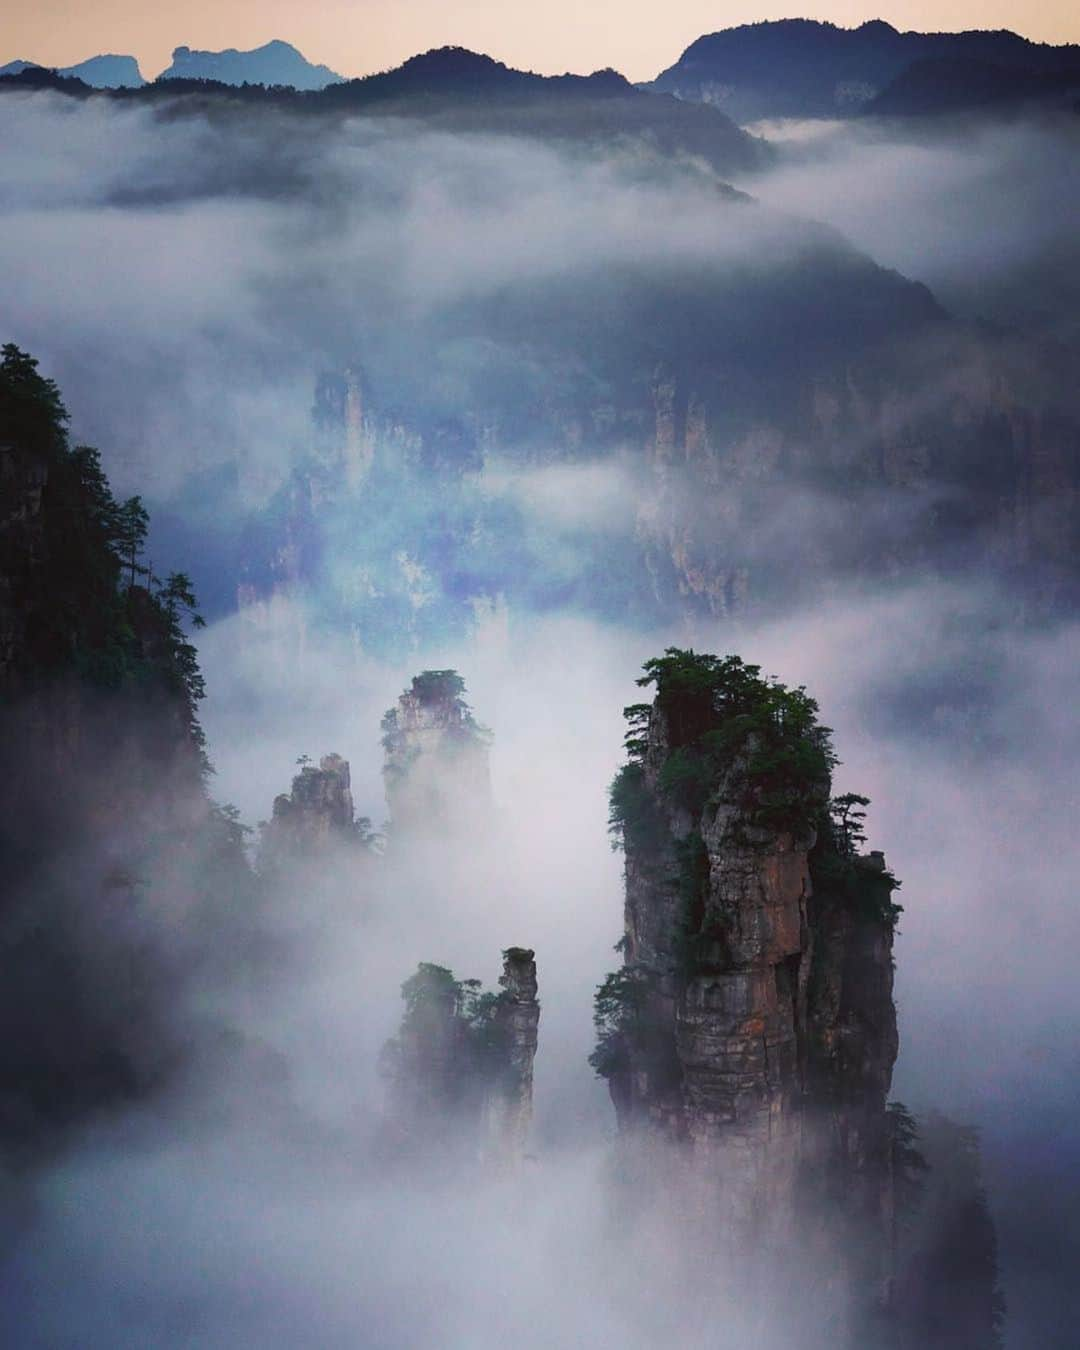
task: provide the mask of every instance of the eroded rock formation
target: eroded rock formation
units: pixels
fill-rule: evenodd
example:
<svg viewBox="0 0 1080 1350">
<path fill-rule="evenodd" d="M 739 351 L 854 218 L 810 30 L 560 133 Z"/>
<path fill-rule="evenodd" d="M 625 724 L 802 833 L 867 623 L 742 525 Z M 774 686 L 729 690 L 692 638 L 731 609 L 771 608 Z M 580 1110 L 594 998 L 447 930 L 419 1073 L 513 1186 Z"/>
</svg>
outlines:
<svg viewBox="0 0 1080 1350">
<path fill-rule="evenodd" d="M 803 690 L 787 690 L 740 661 L 671 650 L 646 666 L 645 684 L 656 683 L 655 702 L 631 708 L 630 760 L 612 786 L 612 817 L 626 853 L 624 964 L 598 991 L 595 1067 L 608 1081 L 623 1136 L 670 1145 L 687 1163 L 703 1211 L 723 1239 L 744 1254 L 784 1244 L 823 1264 L 828 1279 L 880 1301 L 887 1296 L 891 1221 L 891 1150 L 886 1098 L 897 1049 L 891 958 L 895 884 L 881 854 L 859 855 L 862 798 L 830 799 L 832 749 Z"/>
<path fill-rule="evenodd" d="M 350 782 L 349 762 L 334 752 L 321 758 L 317 766 L 301 762 L 300 772 L 293 778 L 290 794 L 279 794 L 274 800 L 272 819 L 263 826 L 260 844 L 260 865 L 265 870 L 285 863 L 317 859 L 336 846 L 355 847 L 366 851 L 374 837 L 368 817 L 355 817 Z"/>
<path fill-rule="evenodd" d="M 490 1096 L 490 1132 L 493 1148 L 502 1159 L 511 1163 L 520 1159 L 524 1153 L 532 1117 L 533 1093 L 533 1064 L 538 1044 L 538 1029 L 540 1013 L 535 955 L 531 949 L 512 947 L 503 952 L 503 971 L 499 981 L 501 989 L 495 1009 L 496 1042 L 500 1048 L 501 1066 Z"/>
<path fill-rule="evenodd" d="M 515 1165 L 523 1155 L 532 1116 L 533 1063 L 538 1041 L 539 1008 L 534 952 L 514 946 L 504 951 L 500 993 L 484 992 L 477 980 L 457 980 L 448 968 L 424 962 L 401 987 L 406 1009 L 398 1035 L 384 1047 L 382 1065 L 388 1088 L 389 1121 L 398 1145 L 409 1150 L 476 1153 L 497 1166 Z"/>
<path fill-rule="evenodd" d="M 454 670 L 428 670 L 413 678 L 410 686 L 383 718 L 384 782 L 394 831 L 412 831 L 464 826 L 489 818 L 492 809 L 488 752 L 490 734 L 476 722 L 464 697 L 465 683 Z"/>
</svg>

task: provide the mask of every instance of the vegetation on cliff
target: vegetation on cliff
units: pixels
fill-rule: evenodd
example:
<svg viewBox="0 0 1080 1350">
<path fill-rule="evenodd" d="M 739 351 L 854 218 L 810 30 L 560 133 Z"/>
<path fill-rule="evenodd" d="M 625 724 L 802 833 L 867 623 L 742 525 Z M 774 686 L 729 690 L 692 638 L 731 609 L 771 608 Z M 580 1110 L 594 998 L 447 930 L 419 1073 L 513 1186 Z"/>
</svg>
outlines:
<svg viewBox="0 0 1080 1350">
<path fill-rule="evenodd" d="M 183 1061 L 173 1013 L 181 983 L 213 951 L 202 922 L 251 897 L 253 880 L 244 852 L 245 829 L 233 808 L 212 803 L 205 792 L 209 766 L 196 710 L 205 690 L 189 628 L 201 625 L 191 584 L 184 572 L 156 579 L 143 559 L 149 521 L 140 498 L 115 499 L 95 449 L 68 445 L 66 410 L 56 383 L 40 375 L 35 359 L 10 343 L 0 352 L 0 469 L 6 491 L 0 512 L 0 740 L 6 751 L 0 770 L 0 847 L 5 859 L 5 893 L 0 915 L 0 1017 L 10 1031 L 0 1052 L 0 1149 L 41 1149 L 63 1128 L 154 1087 Z M 169 950 L 158 949 L 155 916 L 170 914 Z"/>
<path fill-rule="evenodd" d="M 13 621 L 21 627 L 0 692 L 6 698 L 68 676 L 101 690 L 167 699 L 202 772 L 209 771 L 196 709 L 205 692 L 195 649 L 187 637 L 186 625 L 202 626 L 188 575 L 178 572 L 156 579 L 142 562 L 150 519 L 139 497 L 116 501 L 95 448 L 69 445 L 66 426 L 69 417 L 55 382 L 39 374 L 36 360 L 13 344 L 4 345 L 0 362 L 0 446 L 13 462 L 13 474 L 40 485 L 41 505 L 35 521 L 11 519 L 0 532 L 0 571 L 8 580 L 8 599 Z"/>
<path fill-rule="evenodd" d="M 523 1074 L 531 1081 L 531 1059 L 535 1049 L 536 986 L 533 951 L 512 946 L 503 952 L 504 968 L 498 992 L 485 990 L 478 979 L 458 979 L 448 967 L 424 961 L 400 987 L 405 1009 L 398 1034 L 384 1045 L 380 1067 L 390 1089 L 393 1111 L 402 1130 L 415 1136 L 437 1127 L 439 1119 L 449 1116 L 473 1117 L 495 1098 L 519 1091 Z M 512 1011 L 523 999 L 533 1007 L 532 1034 L 527 1046 L 518 1045 Z M 523 1049 L 528 1063 L 520 1061 Z"/>
<path fill-rule="evenodd" d="M 457 744 L 486 744 L 490 739 L 490 732 L 476 721 L 471 708 L 465 699 L 466 683 L 455 669 L 428 669 L 413 677 L 409 688 L 402 697 L 402 701 L 384 714 L 381 722 L 382 744 L 390 764 L 396 757 L 408 753 L 408 729 L 402 716 L 401 702 L 411 702 L 418 710 L 437 711 L 440 728 Z"/>
<path fill-rule="evenodd" d="M 616 847 L 622 846 L 634 867 L 677 891 L 678 939 L 674 945 L 683 982 L 697 970 L 699 933 L 710 881 L 710 857 L 703 832 L 722 811 L 726 812 L 723 834 L 731 849 L 756 851 L 782 836 L 805 840 L 815 893 L 892 930 L 902 910 L 891 898 L 899 884 L 878 853 L 862 857 L 866 797 L 851 793 L 831 799 L 831 776 L 837 761 L 829 729 L 818 721 L 818 705 L 802 686 L 791 689 L 735 655 L 722 657 L 669 647 L 662 656 L 646 662 L 638 686 L 655 688 L 655 702 L 630 705 L 623 711 L 629 727 L 625 742 L 628 758 L 611 785 L 609 825 Z M 635 962 L 608 976 L 594 999 L 597 1046 L 589 1061 L 602 1077 L 617 1073 L 632 1043 L 642 1052 L 648 1040 L 648 992 L 659 974 Z M 683 817 L 684 827 L 674 828 L 675 816 Z"/>
</svg>

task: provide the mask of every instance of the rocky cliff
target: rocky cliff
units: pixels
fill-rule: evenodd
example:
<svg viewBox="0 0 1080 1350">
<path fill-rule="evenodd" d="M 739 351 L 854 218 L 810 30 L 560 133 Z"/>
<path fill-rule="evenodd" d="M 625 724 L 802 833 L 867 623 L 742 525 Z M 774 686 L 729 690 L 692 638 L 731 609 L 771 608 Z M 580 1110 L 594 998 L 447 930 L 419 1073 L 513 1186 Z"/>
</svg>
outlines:
<svg viewBox="0 0 1080 1350">
<path fill-rule="evenodd" d="M 272 817 L 264 829 L 261 843 L 264 858 L 271 859 L 284 855 L 296 857 L 315 855 L 326 850 L 332 841 L 348 841 L 355 838 L 359 823 L 355 820 L 350 784 L 350 764 L 336 753 L 321 757 L 318 767 L 305 763 L 293 779 L 290 794 L 279 794 L 274 800 Z"/>
<path fill-rule="evenodd" d="M 762 679 L 754 666 L 673 649 L 647 666 L 643 684 L 656 684 L 655 702 L 630 708 L 629 760 L 612 787 L 612 821 L 626 855 L 624 964 L 597 993 L 598 1045 L 591 1062 L 607 1078 L 623 1136 L 670 1145 L 689 1166 L 704 1217 L 733 1249 L 801 1248 L 807 1265 L 823 1263 L 829 1281 L 879 1301 L 887 1298 L 891 1223 L 891 1144 L 886 1099 L 897 1049 L 891 958 L 896 884 L 879 853 L 861 857 L 861 797 L 830 798 L 831 747 L 807 694 Z"/>
<path fill-rule="evenodd" d="M 69 446 L 60 392 L 25 352 L 6 344 L 0 360 L 0 855 L 4 860 L 0 921 L 0 1020 L 8 1031 L 0 1048 L 0 1152 L 29 1158 L 49 1149 L 69 1127 L 150 1091 L 183 1063 L 187 1051 L 175 1029 L 179 987 L 205 957 L 200 921 L 225 898 L 239 909 L 250 879 L 236 814 L 209 801 L 205 783 L 207 765 L 196 709 L 204 687 L 185 622 L 198 621 L 189 582 L 182 573 L 154 580 L 140 560 L 148 520 L 139 500 L 116 501 L 93 449 Z M 170 915 L 168 952 L 156 941 L 162 914 Z"/>
<path fill-rule="evenodd" d="M 522 1158 L 531 1122 L 533 1061 L 538 1043 L 539 1008 L 534 952 L 515 946 L 504 951 L 500 993 L 485 993 L 477 980 L 457 980 L 448 968 L 424 962 L 401 987 L 406 1009 L 398 1035 L 383 1048 L 382 1066 L 388 1089 L 388 1118 L 390 1134 L 398 1151 L 479 1155 L 495 1166 L 514 1166 Z"/>
<path fill-rule="evenodd" d="M 533 1063 L 537 1049 L 540 1012 L 535 954 L 531 949 L 512 947 L 503 952 L 503 972 L 499 980 L 501 988 L 495 1008 L 496 1043 L 500 1047 L 501 1067 L 490 1098 L 490 1135 L 498 1157 L 510 1164 L 520 1160 L 524 1153 L 532 1119 L 533 1089 Z"/>
<path fill-rule="evenodd" d="M 477 723 L 464 699 L 465 683 L 454 670 L 429 670 L 417 675 L 383 719 L 384 780 L 393 831 L 427 831 L 468 826 L 489 818 L 492 807 L 488 753 L 490 734 Z"/>
</svg>

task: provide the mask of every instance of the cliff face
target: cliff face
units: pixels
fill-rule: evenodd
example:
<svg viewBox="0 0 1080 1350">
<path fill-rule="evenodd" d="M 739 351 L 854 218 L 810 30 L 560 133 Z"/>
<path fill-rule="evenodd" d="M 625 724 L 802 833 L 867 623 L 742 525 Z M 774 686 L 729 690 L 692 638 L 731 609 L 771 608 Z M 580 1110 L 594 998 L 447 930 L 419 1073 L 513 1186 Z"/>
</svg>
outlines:
<svg viewBox="0 0 1080 1350">
<path fill-rule="evenodd" d="M 32 1158 L 85 1118 L 150 1091 L 181 1064 L 187 1051 L 175 1029 L 179 987 L 204 958 L 201 921 L 224 896 L 237 908 L 250 880 L 237 819 L 207 798 L 202 734 L 196 714 L 203 684 L 184 620 L 198 622 L 188 578 L 179 573 L 151 584 L 139 560 L 148 521 L 139 500 L 116 501 L 93 449 L 68 446 L 61 395 L 27 354 L 8 344 L 0 354 L 0 850 L 4 863 L 0 921 L 0 1020 L 9 1031 L 0 1048 L 0 1151 Z M 163 914 L 170 915 L 168 952 L 159 941 Z"/>
<path fill-rule="evenodd" d="M 504 951 L 500 993 L 483 993 L 477 980 L 458 980 L 445 967 L 423 962 L 401 989 L 407 1007 L 398 1035 L 384 1047 L 382 1065 L 388 1086 L 389 1128 L 396 1146 L 408 1152 L 478 1154 L 495 1166 L 514 1166 L 523 1156 L 532 1116 L 533 1063 L 538 1043 L 539 1008 L 534 952 L 516 947 Z"/>
<path fill-rule="evenodd" d="M 1011 588 L 1031 613 L 1051 613 L 1075 607 L 1079 430 L 1067 378 L 1055 353 L 1045 352 L 1042 367 L 1004 342 L 977 341 L 945 324 L 918 352 L 895 350 L 887 359 L 852 361 L 778 393 L 771 406 L 713 377 L 664 366 L 656 371 L 652 389 L 651 434 L 644 451 L 651 482 L 641 495 L 637 526 L 657 599 L 692 616 L 762 612 L 815 594 L 830 577 L 855 573 L 885 580 L 907 576 L 991 575 Z M 774 527 L 778 505 L 795 527 L 779 533 Z"/>
<path fill-rule="evenodd" d="M 627 710 L 637 725 L 630 738 L 632 760 L 613 785 L 613 823 L 622 835 L 626 856 L 624 967 L 602 985 L 596 1005 L 600 1041 L 592 1062 L 608 1080 L 622 1134 L 669 1143 L 686 1158 L 719 1232 L 738 1247 L 811 1240 L 821 1252 L 858 1235 L 858 1259 L 831 1269 L 884 1297 L 887 1283 L 891 1204 L 887 1093 L 898 1046 L 892 992 L 893 881 L 880 854 L 858 856 L 857 806 L 829 811 L 831 752 L 811 699 L 760 679 L 754 667 L 674 651 L 645 668 L 658 689 L 654 704 Z"/>
<path fill-rule="evenodd" d="M 415 650 L 471 628 L 496 604 L 541 609 L 569 602 L 606 617 L 640 616 L 650 622 L 784 612 L 811 603 L 854 575 L 887 585 L 923 578 L 972 578 L 1001 587 L 1024 613 L 1051 615 L 1076 608 L 1080 469 L 1080 424 L 1067 354 L 1015 338 L 972 333 L 946 317 L 923 287 L 845 272 L 823 261 L 819 275 L 790 278 L 791 290 L 720 292 L 670 308 L 680 318 L 661 347 L 639 348 L 656 319 L 628 293 L 617 330 L 588 327 L 583 369 L 594 352 L 609 352 L 612 370 L 592 383 L 548 376 L 524 402 L 501 394 L 518 386 L 495 381 L 466 392 L 454 418 L 439 417 L 420 388 L 391 401 L 393 386 L 355 366 L 319 383 L 314 447 L 246 543 L 242 604 L 311 585 L 337 622 L 346 615 L 365 646 Z M 625 490 L 608 528 L 574 533 L 570 550 L 515 490 L 497 487 L 501 473 L 552 464 L 565 468 L 603 463 Z M 716 327 L 718 313 L 759 316 L 757 328 Z M 565 351 L 538 355 L 542 370 L 560 370 Z M 890 322 L 866 332 L 863 304 Z M 559 314 L 545 312 L 534 326 L 558 331 Z M 696 342 L 705 331 L 716 357 L 704 360 Z M 571 313 L 582 297 L 560 295 Z M 498 339 L 513 351 L 513 328 Z"/>
<path fill-rule="evenodd" d="M 488 751 L 489 733 L 476 722 L 464 697 L 465 683 L 454 670 L 422 671 L 383 718 L 384 784 L 394 830 L 427 831 L 466 826 L 489 819 L 492 808 Z"/>
<path fill-rule="evenodd" d="M 348 762 L 335 753 L 321 758 L 318 768 L 305 764 L 293 779 L 290 794 L 281 794 L 274 799 L 272 819 L 265 828 L 262 842 L 264 853 L 271 855 L 287 854 L 295 857 L 316 854 L 325 850 L 333 839 L 344 840 L 355 834 L 354 812 L 350 786 L 350 768 Z"/>
<path fill-rule="evenodd" d="M 518 1161 L 524 1153 L 532 1118 L 533 1064 L 538 1044 L 539 1007 L 536 965 L 533 950 L 513 947 L 503 953 L 503 972 L 499 981 L 501 988 L 495 1010 L 496 1042 L 499 1046 L 502 1065 L 490 1101 L 490 1133 L 499 1156 L 511 1163 Z"/>
</svg>

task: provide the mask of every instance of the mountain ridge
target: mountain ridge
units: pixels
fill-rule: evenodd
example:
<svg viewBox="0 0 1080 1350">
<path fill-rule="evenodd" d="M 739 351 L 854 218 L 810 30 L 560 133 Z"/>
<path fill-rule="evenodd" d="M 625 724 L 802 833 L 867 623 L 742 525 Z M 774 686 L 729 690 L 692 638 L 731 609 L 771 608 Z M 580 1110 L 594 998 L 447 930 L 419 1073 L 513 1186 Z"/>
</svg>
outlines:
<svg viewBox="0 0 1080 1350">
<path fill-rule="evenodd" d="M 99 89 L 120 88 L 139 88 L 147 83 L 141 72 L 136 57 L 129 55 L 109 53 L 93 56 L 73 65 L 64 67 L 48 67 L 40 63 L 17 59 L 0 66 L 0 77 L 18 75 L 29 69 L 44 70 L 53 70 L 61 77 L 78 79 L 90 87 Z"/>
<path fill-rule="evenodd" d="M 1080 71 L 1080 46 L 1036 43 L 1009 30 L 972 30 L 938 33 L 898 30 L 878 19 L 850 29 L 814 19 L 788 19 L 738 26 L 703 35 L 688 46 L 676 62 L 645 87 L 720 107 L 739 123 L 774 117 L 842 116 L 862 110 L 916 62 L 938 60 L 977 62 L 1007 70 L 1046 74 L 1068 69 Z"/>
<path fill-rule="evenodd" d="M 228 85 L 256 84 L 291 87 L 299 91 L 315 91 L 341 81 L 345 78 L 325 65 L 309 62 L 295 46 L 280 39 L 275 39 L 258 47 L 245 50 L 228 48 L 215 51 L 178 46 L 173 51 L 171 64 L 158 75 L 157 80 L 188 79 L 212 79 Z"/>
</svg>

